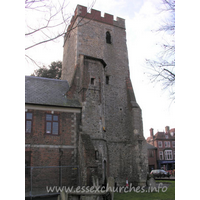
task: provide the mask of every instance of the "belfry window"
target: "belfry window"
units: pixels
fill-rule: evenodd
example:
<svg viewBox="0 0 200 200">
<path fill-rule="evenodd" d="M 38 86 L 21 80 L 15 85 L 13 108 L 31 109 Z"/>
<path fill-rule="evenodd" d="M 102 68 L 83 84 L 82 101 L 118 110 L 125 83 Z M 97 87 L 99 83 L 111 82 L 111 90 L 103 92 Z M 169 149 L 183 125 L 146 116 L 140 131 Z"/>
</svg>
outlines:
<svg viewBox="0 0 200 200">
<path fill-rule="evenodd" d="M 107 31 L 106 34 L 106 43 L 111 44 L 111 35 L 109 31 Z"/>
</svg>

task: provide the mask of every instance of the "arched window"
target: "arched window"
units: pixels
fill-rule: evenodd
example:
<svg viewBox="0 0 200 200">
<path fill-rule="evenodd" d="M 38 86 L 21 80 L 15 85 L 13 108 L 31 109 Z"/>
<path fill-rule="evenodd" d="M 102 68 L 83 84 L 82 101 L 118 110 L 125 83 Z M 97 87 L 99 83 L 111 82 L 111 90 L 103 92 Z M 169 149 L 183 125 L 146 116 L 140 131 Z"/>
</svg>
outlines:
<svg viewBox="0 0 200 200">
<path fill-rule="evenodd" d="M 107 31 L 106 34 L 106 43 L 111 44 L 111 35 L 109 31 Z"/>
</svg>

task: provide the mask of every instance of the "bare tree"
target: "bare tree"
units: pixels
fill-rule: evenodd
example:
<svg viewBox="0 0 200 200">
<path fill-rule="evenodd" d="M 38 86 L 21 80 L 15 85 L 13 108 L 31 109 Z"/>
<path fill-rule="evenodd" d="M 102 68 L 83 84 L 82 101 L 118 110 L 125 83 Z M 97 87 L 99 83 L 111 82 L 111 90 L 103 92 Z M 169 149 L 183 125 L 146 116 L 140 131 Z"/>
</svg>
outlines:
<svg viewBox="0 0 200 200">
<path fill-rule="evenodd" d="M 168 90 L 170 93 L 170 98 L 174 100 L 175 98 L 175 45 L 175 0 L 162 0 L 164 8 L 159 12 L 165 12 L 167 13 L 167 17 L 163 23 L 160 27 L 156 32 L 163 33 L 163 37 L 164 37 L 163 43 L 159 44 L 160 45 L 162 50 L 157 54 L 157 58 L 153 60 L 149 59 L 146 59 L 147 66 L 149 66 L 149 70 L 148 74 L 152 82 L 160 82 L 162 85 L 162 89 L 164 90 Z"/>
<path fill-rule="evenodd" d="M 66 6 L 65 4 L 65 0 L 60 4 L 59 0 L 57 5 L 53 4 L 53 2 L 46 0 L 26 0 L 25 3 L 25 8 L 32 11 L 28 11 L 31 15 L 35 17 L 39 15 L 40 17 L 41 15 L 40 22 L 41 23 L 37 23 L 37 22 L 33 25 L 26 23 L 27 32 L 25 34 L 26 37 L 30 37 L 34 36 L 35 37 L 40 36 L 42 37 L 38 37 L 37 41 L 32 44 L 29 45 L 24 49 L 27 50 L 41 44 L 46 43 L 50 41 L 52 41 L 64 35 L 66 31 L 66 29 L 69 23 L 70 16 L 65 13 L 64 12 Z"/>
<path fill-rule="evenodd" d="M 35 48 L 36 46 L 44 44 L 52 41 L 56 41 L 59 38 L 63 36 L 66 32 L 72 16 L 72 14 L 66 13 L 66 9 L 67 5 L 65 0 L 59 0 L 55 1 L 51 0 L 25 0 L 26 22 L 26 31 L 25 36 L 27 40 L 26 46 L 25 49 L 27 53 L 27 50 Z M 37 62 L 26 53 L 26 55 L 25 55 L 27 59 L 33 61 L 37 66 Z M 91 4 L 89 9 L 90 9 L 94 6 L 95 0 L 93 0 Z"/>
</svg>

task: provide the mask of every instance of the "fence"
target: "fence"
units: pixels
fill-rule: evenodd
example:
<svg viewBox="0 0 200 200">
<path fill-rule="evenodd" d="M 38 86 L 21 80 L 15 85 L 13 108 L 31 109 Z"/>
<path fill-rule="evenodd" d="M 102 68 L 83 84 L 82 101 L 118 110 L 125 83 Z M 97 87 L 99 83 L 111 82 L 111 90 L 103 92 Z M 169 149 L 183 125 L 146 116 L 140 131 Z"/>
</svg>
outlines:
<svg viewBox="0 0 200 200">
<path fill-rule="evenodd" d="M 80 185 L 79 167 L 77 166 L 32 166 L 28 167 L 25 167 L 25 197 L 30 197 L 43 196 L 49 194 L 46 188 L 49 187 L 59 186 L 60 187 L 64 186 L 69 187 L 73 186 L 75 187 L 79 185 Z M 56 194 L 56 191 L 53 193 L 51 194 Z"/>
</svg>

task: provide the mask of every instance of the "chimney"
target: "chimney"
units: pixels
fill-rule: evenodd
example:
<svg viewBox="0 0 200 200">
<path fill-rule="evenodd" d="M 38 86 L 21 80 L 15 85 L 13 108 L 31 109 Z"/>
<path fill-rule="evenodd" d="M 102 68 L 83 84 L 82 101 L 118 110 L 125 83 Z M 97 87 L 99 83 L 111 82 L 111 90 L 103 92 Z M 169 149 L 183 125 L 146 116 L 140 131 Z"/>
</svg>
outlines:
<svg viewBox="0 0 200 200">
<path fill-rule="evenodd" d="M 153 132 L 153 128 L 151 128 L 150 131 L 150 136 L 153 137 L 154 133 Z"/>
<path fill-rule="evenodd" d="M 167 133 L 168 135 L 169 131 L 169 126 L 166 126 L 165 129 L 165 133 Z"/>
</svg>

